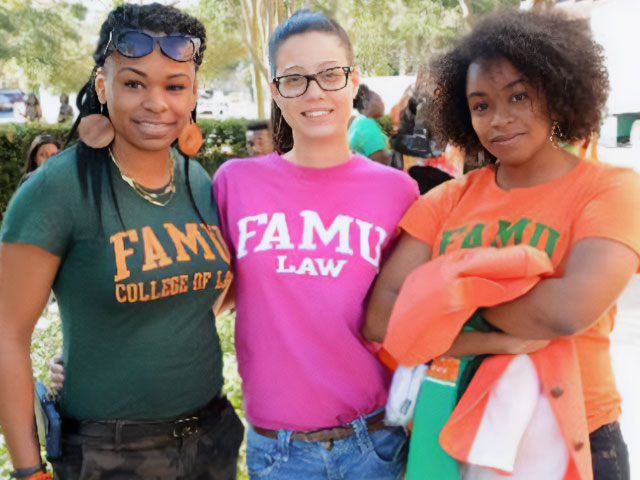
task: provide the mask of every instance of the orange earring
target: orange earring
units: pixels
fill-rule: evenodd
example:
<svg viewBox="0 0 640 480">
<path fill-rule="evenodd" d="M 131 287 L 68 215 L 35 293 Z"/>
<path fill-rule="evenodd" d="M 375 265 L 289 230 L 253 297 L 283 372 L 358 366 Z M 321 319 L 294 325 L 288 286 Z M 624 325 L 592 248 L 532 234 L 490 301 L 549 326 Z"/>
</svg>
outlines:
<svg viewBox="0 0 640 480">
<path fill-rule="evenodd" d="M 82 118 L 78 126 L 78 134 L 80 139 L 88 146 L 95 149 L 100 149 L 109 146 L 114 139 L 115 133 L 114 128 L 108 116 L 99 113 L 88 115 Z"/>
<path fill-rule="evenodd" d="M 198 152 L 203 142 L 202 134 L 197 124 L 190 117 L 190 122 L 183 129 L 178 138 L 178 144 L 181 152 L 188 156 L 195 156 Z"/>
</svg>

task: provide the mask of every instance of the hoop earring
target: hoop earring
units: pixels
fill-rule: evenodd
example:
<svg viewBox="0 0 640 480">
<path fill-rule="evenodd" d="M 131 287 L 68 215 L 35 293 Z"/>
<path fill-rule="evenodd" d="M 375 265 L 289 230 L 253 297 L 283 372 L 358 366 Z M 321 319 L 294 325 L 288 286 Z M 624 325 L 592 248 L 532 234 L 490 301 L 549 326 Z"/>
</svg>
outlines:
<svg viewBox="0 0 640 480">
<path fill-rule="evenodd" d="M 102 112 L 88 115 L 82 118 L 78 126 L 78 133 L 80 140 L 90 147 L 96 149 L 105 148 L 111 144 L 115 136 L 115 130 L 109 118 L 105 113 L 106 109 L 103 103 L 101 107 Z"/>
<path fill-rule="evenodd" d="M 203 139 L 201 131 L 196 123 L 194 122 L 192 117 L 190 117 L 190 122 L 183 129 L 178 138 L 178 145 L 181 152 L 190 157 L 194 156 L 198 153 L 203 142 Z"/>
<path fill-rule="evenodd" d="M 559 125 L 557 121 L 554 121 L 552 125 L 550 134 L 549 139 L 555 149 L 559 148 L 559 140 L 561 139 L 563 135 Z"/>
</svg>

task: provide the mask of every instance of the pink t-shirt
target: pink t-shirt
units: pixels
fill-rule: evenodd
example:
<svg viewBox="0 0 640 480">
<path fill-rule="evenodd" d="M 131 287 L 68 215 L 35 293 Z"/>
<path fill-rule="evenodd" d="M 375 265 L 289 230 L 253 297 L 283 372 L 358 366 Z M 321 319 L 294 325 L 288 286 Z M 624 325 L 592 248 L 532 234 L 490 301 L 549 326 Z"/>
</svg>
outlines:
<svg viewBox="0 0 640 480">
<path fill-rule="evenodd" d="M 341 425 L 383 406 L 386 402 L 389 377 L 384 368 L 364 346 L 360 330 L 363 324 L 367 294 L 391 243 L 397 234 L 396 225 L 418 194 L 416 183 L 406 174 L 354 154 L 348 162 L 334 167 L 319 169 L 296 166 L 275 153 L 263 157 L 229 160 L 216 172 L 213 184 L 223 230 L 233 254 L 236 286 L 236 348 L 248 420 L 255 426 L 270 429 L 309 430 Z"/>
</svg>

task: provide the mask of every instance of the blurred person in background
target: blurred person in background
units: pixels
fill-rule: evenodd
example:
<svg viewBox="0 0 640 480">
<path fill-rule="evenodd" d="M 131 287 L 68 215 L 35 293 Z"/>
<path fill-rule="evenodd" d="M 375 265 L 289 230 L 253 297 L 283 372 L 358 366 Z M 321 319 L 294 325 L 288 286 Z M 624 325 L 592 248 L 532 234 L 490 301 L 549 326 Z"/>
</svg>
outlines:
<svg viewBox="0 0 640 480">
<path fill-rule="evenodd" d="M 257 156 L 266 155 L 273 152 L 273 141 L 270 123 L 268 120 L 257 120 L 248 122 L 246 134 L 246 148 L 249 156 Z"/>
<path fill-rule="evenodd" d="M 60 104 L 61 102 L 58 118 L 58 123 L 63 123 L 67 121 L 72 120 L 74 116 L 73 108 L 69 104 L 69 99 L 68 95 L 64 93 L 60 95 Z"/>
<path fill-rule="evenodd" d="M 32 142 L 28 152 L 25 167 L 25 173 L 29 173 L 35 170 L 43 164 L 47 160 L 58 152 L 60 148 L 60 144 L 52 137 L 54 136 L 43 134 L 45 135 L 38 135 Z"/>
<path fill-rule="evenodd" d="M 388 150 L 388 138 L 383 131 L 376 119 L 380 118 L 384 113 L 384 104 L 382 99 L 379 94 L 371 90 L 366 85 L 360 84 L 357 94 L 353 102 L 353 106 L 358 110 L 359 114 L 351 121 L 348 131 L 348 136 L 349 148 L 353 151 L 361 154 L 377 162 L 385 165 L 389 165 L 391 160 L 391 156 Z"/>
<path fill-rule="evenodd" d="M 25 116 L 28 121 L 39 121 L 42 117 L 42 111 L 39 100 L 34 93 L 30 93 L 26 102 L 25 112 Z"/>
<path fill-rule="evenodd" d="M 38 135 L 32 142 L 27 154 L 24 169 L 24 175 L 21 180 L 21 183 L 31 176 L 35 170 L 39 167 L 52 156 L 59 152 L 60 146 L 58 142 L 50 135 Z"/>
</svg>

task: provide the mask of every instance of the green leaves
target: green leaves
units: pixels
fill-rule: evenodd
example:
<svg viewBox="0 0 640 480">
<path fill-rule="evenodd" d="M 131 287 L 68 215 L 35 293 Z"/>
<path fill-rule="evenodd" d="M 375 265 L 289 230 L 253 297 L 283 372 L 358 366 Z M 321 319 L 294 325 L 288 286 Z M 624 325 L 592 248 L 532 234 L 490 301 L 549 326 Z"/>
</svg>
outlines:
<svg viewBox="0 0 640 480">
<path fill-rule="evenodd" d="M 0 9 L 0 65 L 11 60 L 21 69 L 27 79 L 29 89 L 36 89 L 41 85 L 48 87 L 52 86 L 59 91 L 77 91 L 85 81 L 91 68 L 91 46 L 87 43 L 83 43 L 81 35 L 82 27 L 81 21 L 86 17 L 87 8 L 80 4 L 61 2 L 45 7 L 35 4 L 30 0 L 20 2 L 8 0 Z"/>
</svg>

